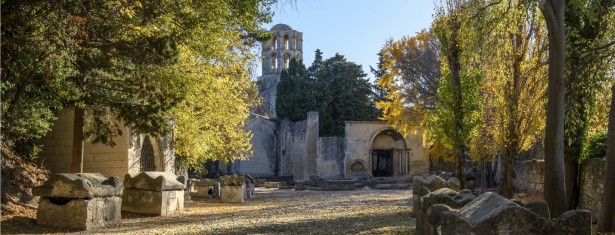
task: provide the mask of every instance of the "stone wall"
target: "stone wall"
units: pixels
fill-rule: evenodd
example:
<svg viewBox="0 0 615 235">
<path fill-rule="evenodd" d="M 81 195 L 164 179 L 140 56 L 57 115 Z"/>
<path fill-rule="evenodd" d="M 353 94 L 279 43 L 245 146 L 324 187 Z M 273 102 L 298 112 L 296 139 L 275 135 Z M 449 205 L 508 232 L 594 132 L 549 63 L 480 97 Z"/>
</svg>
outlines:
<svg viewBox="0 0 615 235">
<path fill-rule="evenodd" d="M 318 140 L 318 157 L 317 161 L 318 165 L 317 173 L 320 178 L 328 179 L 329 178 L 343 178 L 344 158 L 344 147 L 343 145 L 344 141 L 344 137 L 320 137 Z"/>
<path fill-rule="evenodd" d="M 58 112 L 58 117 L 54 122 L 52 129 L 39 143 L 44 146 L 40 154 L 41 164 L 53 173 L 70 173 L 72 155 L 73 137 L 73 123 L 74 111 L 71 109 L 66 109 Z M 101 144 L 96 144 L 86 141 L 84 146 L 83 172 L 100 173 L 107 177 L 114 176 L 118 176 L 121 180 L 128 171 L 128 148 L 130 139 L 125 135 L 129 132 L 128 128 L 121 128 L 124 135 L 113 138 L 116 145 L 113 147 Z"/>
<path fill-rule="evenodd" d="M 520 192 L 524 192 L 542 194 L 544 187 L 544 160 L 526 160 L 528 161 L 523 161 L 515 165 L 515 169 L 516 177 L 513 182 L 516 191 Z"/>
<path fill-rule="evenodd" d="M 592 221 L 595 222 L 600 215 L 604 188 L 606 158 L 588 158 L 582 162 L 580 172 L 580 197 L 577 209 L 582 209 L 589 210 L 592 214 Z"/>
<path fill-rule="evenodd" d="M 317 175 L 317 164 L 319 125 L 319 121 L 318 112 L 308 112 L 308 116 L 307 120 L 297 122 L 293 122 L 288 120 L 283 120 L 279 127 L 278 134 L 279 159 L 278 166 L 278 176 L 294 176 L 294 180 L 298 181 L 303 180 L 309 180 L 311 175 Z"/>
<path fill-rule="evenodd" d="M 378 136 L 386 132 L 390 131 L 394 132 L 389 125 L 383 122 L 375 121 L 345 121 L 345 166 L 344 173 L 346 177 L 363 177 L 372 175 L 372 153 L 374 141 Z M 424 140 L 422 130 L 417 129 L 410 134 L 403 137 L 403 142 L 406 149 L 401 149 L 396 145 L 394 161 L 398 161 L 400 157 L 407 153 L 407 159 L 405 159 L 408 171 L 407 175 L 399 175 L 403 170 L 399 169 L 400 163 L 396 162 L 393 164 L 395 177 L 399 177 L 411 179 L 410 177 L 415 175 L 424 174 L 429 172 L 429 160 L 423 156 L 427 150 Z"/>
<path fill-rule="evenodd" d="M 140 162 L 141 146 L 147 135 L 134 135 L 130 128 L 122 127 L 121 130 L 123 134 L 112 139 L 117 145 L 111 146 L 100 144 L 96 144 L 86 141 L 84 147 L 83 172 L 96 173 L 100 173 L 107 177 L 118 176 L 122 181 L 126 173 L 138 173 L 140 168 Z M 71 168 L 72 152 L 73 119 L 74 113 L 72 109 L 66 109 L 58 112 L 58 118 L 55 120 L 51 131 L 43 138 L 39 142 L 43 147 L 40 157 L 41 164 L 53 173 L 69 173 Z M 149 137 L 154 150 L 156 171 L 175 172 L 174 161 L 173 135 L 168 136 L 156 138 Z M 121 127 L 124 124 L 119 123 Z"/>
<path fill-rule="evenodd" d="M 276 123 L 267 119 L 259 117 L 256 117 L 248 120 L 247 129 L 252 132 L 253 136 L 250 142 L 252 146 L 253 155 L 249 158 L 240 162 L 239 167 L 239 172 L 256 176 L 271 176 L 275 174 L 277 164 L 276 153 L 277 148 L 276 145 L 276 135 L 277 127 Z"/>
</svg>

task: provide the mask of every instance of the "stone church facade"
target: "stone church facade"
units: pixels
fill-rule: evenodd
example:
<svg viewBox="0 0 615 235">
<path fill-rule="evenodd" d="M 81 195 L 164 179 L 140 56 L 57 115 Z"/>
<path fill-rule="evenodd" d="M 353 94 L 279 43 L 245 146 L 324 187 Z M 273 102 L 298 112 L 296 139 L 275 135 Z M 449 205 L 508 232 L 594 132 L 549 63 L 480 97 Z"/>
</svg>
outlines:
<svg viewBox="0 0 615 235">
<path fill-rule="evenodd" d="M 122 135 L 112 138 L 116 145 L 110 146 L 98 143 L 96 144 L 86 140 L 84 144 L 83 165 L 83 173 L 100 173 L 106 177 L 117 176 L 123 180 L 124 176 L 128 173 L 132 174 L 147 171 L 158 171 L 175 172 L 175 163 L 173 143 L 173 138 L 172 134 L 164 137 L 157 137 L 135 134 L 131 129 L 120 124 Z M 57 120 L 54 121 L 52 131 L 39 141 L 43 146 L 39 159 L 41 165 L 48 169 L 53 173 L 70 173 L 71 168 L 73 137 L 73 117 L 74 111 L 71 109 L 66 109 L 59 112 Z"/>
<path fill-rule="evenodd" d="M 262 50 L 262 76 L 258 78 L 259 92 L 265 101 L 263 115 L 256 115 L 248 121 L 248 128 L 253 134 L 252 140 L 253 154 L 249 159 L 235 162 L 231 168 L 231 172 L 250 174 L 259 177 L 287 177 L 292 176 L 295 181 L 308 180 L 315 177 L 326 179 L 386 177 L 409 181 L 412 176 L 429 172 L 429 161 L 424 155 L 426 151 L 423 130 L 417 129 L 413 134 L 404 136 L 382 121 L 345 121 L 345 137 L 319 137 L 319 116 L 317 112 L 308 112 L 306 120 L 295 122 L 277 119 L 275 105 L 277 85 L 279 84 L 281 71 L 288 66 L 290 59 L 295 58 L 302 61 L 302 33 L 294 30 L 289 25 L 279 24 L 270 29 L 275 35 L 272 41 L 264 44 Z"/>
</svg>

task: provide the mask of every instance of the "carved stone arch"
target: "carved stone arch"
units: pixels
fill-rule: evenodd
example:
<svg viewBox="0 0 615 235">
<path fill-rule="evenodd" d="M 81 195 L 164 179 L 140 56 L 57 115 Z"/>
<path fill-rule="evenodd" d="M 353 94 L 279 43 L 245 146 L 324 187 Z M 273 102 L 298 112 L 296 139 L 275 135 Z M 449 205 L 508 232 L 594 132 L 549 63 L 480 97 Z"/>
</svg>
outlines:
<svg viewBox="0 0 615 235">
<path fill-rule="evenodd" d="M 271 53 L 270 58 L 271 62 L 270 67 L 272 70 L 275 69 L 276 69 L 276 55 L 275 53 Z"/>
<path fill-rule="evenodd" d="M 289 68 L 291 55 L 290 53 L 285 53 L 283 59 L 284 57 L 284 68 L 287 69 Z"/>
<path fill-rule="evenodd" d="M 152 144 L 149 136 L 144 136 L 144 139 L 141 145 L 140 158 L 140 172 L 152 171 L 156 171 L 156 158 L 154 148 Z"/>
<path fill-rule="evenodd" d="M 407 175 L 409 170 L 408 165 L 408 150 L 406 141 L 403 135 L 390 127 L 383 127 L 373 132 L 369 142 L 370 144 L 369 152 L 367 153 L 370 159 L 369 164 L 369 168 L 371 171 L 371 175 L 375 177 L 390 177 L 398 175 Z"/>
<path fill-rule="evenodd" d="M 288 34 L 285 34 L 283 38 L 283 43 L 285 51 L 286 50 L 290 49 L 289 46 L 289 38 Z"/>
</svg>

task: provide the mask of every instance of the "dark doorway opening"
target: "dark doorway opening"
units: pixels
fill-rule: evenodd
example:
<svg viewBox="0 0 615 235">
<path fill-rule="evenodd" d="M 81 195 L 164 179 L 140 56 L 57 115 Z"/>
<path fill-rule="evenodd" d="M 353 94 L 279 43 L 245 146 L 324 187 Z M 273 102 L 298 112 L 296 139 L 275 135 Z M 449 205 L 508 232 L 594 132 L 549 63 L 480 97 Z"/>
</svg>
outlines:
<svg viewBox="0 0 615 235">
<path fill-rule="evenodd" d="M 140 172 L 156 171 L 155 164 L 155 160 L 153 147 L 148 136 L 146 136 L 144 141 L 143 142 L 141 150 L 140 168 Z"/>
<path fill-rule="evenodd" d="M 393 176 L 393 150 L 373 150 L 372 155 L 372 175 L 375 177 L 389 177 Z"/>
</svg>

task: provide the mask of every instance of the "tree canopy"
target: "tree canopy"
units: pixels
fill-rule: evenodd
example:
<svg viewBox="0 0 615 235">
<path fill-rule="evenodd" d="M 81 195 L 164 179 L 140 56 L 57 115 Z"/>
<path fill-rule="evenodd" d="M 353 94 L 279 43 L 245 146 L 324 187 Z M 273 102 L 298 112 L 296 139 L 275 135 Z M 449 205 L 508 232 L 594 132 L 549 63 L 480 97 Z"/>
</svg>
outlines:
<svg viewBox="0 0 615 235">
<path fill-rule="evenodd" d="M 344 121 L 359 121 L 376 120 L 379 114 L 373 99 L 374 92 L 373 87 L 366 78 L 366 74 L 362 71 L 361 66 L 346 60 L 344 56 L 338 54 L 326 60 L 322 60 L 322 52 L 317 50 L 313 64 L 306 70 L 304 65 L 298 61 L 291 62 L 288 69 L 284 70 L 281 75 L 276 100 L 276 109 L 280 118 L 288 118 L 294 121 L 304 120 L 308 111 L 318 111 L 320 115 L 320 136 L 344 136 Z"/>
</svg>

